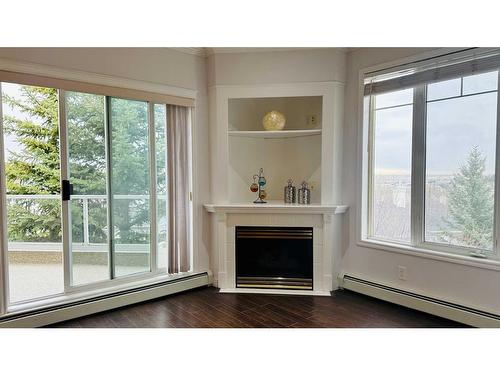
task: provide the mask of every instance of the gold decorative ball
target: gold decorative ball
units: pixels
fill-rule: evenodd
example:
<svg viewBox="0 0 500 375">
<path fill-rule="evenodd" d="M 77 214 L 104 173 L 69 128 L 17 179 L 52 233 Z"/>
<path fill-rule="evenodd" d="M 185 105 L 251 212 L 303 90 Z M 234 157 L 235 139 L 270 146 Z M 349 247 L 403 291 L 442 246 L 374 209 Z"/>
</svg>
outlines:
<svg viewBox="0 0 500 375">
<path fill-rule="evenodd" d="M 277 131 L 282 130 L 285 126 L 286 120 L 285 116 L 281 113 L 277 111 L 273 110 L 264 116 L 262 121 L 264 129 L 268 131 Z"/>
</svg>

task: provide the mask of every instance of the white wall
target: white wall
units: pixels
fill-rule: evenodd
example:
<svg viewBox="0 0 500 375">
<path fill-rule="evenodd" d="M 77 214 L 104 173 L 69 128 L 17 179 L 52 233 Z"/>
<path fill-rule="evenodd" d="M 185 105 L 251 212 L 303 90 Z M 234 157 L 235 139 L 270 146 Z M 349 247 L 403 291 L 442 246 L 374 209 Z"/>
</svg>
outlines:
<svg viewBox="0 0 500 375">
<path fill-rule="evenodd" d="M 265 188 L 267 195 L 266 200 L 283 201 L 283 189 L 290 177 L 298 190 L 302 181 L 306 181 L 311 185 L 311 203 L 321 203 L 321 135 L 283 139 L 261 139 L 241 137 L 229 137 L 229 159 L 230 163 L 229 174 L 229 202 L 250 202 L 256 199 L 256 194 L 250 191 L 249 186 L 252 181 L 252 176 L 258 173 L 258 168 L 262 165 L 267 181 Z"/>
<path fill-rule="evenodd" d="M 289 51 L 226 53 L 211 55 L 208 59 L 209 85 L 224 85 L 278 83 L 309 82 L 339 81 L 344 83 L 346 70 L 345 51 L 338 48 L 323 48 L 321 49 L 308 49 Z"/>
<path fill-rule="evenodd" d="M 285 130 L 306 129 L 318 129 L 322 127 L 322 97 L 318 96 L 316 97 L 312 96 L 310 97 L 272 98 L 256 98 L 230 99 L 228 112 L 229 130 L 263 130 L 262 125 L 262 120 L 265 114 L 273 110 L 276 110 L 286 115 Z M 316 124 L 312 125 L 308 123 L 308 116 L 312 115 L 316 116 Z"/>
<path fill-rule="evenodd" d="M 209 256 L 208 251 L 210 242 L 209 217 L 203 208 L 202 204 L 210 200 L 210 188 L 208 130 L 207 80 L 206 67 L 206 58 L 166 48 L 0 48 L 0 58 L 18 61 L 35 63 L 62 68 L 150 82 L 189 89 L 197 91 L 196 100 L 196 110 L 194 128 L 194 156 L 193 163 L 195 167 L 193 200 L 194 206 L 194 270 L 200 271 L 209 269 Z"/>
<path fill-rule="evenodd" d="M 360 154 L 357 141 L 359 118 L 359 70 L 383 63 L 391 62 L 398 63 L 398 60 L 415 59 L 422 54 L 440 53 L 431 49 L 407 48 L 360 48 L 347 53 L 347 78 L 345 110 L 344 145 L 343 201 L 351 207 L 344 220 L 344 227 L 342 273 L 421 294 L 490 312 L 500 314 L 500 296 L 498 289 L 500 282 L 500 267 L 498 270 L 481 268 L 476 266 L 454 263 L 450 260 L 425 258 L 406 253 L 399 253 L 358 246 L 355 229 L 358 224 L 357 211 L 357 195 L 360 184 L 358 177 L 358 169 Z M 400 281 L 397 276 L 398 265 L 407 266 L 407 281 Z"/>
<path fill-rule="evenodd" d="M 59 67 L 133 79 L 192 89 L 204 87 L 205 73 L 198 68 L 199 64 L 203 65 L 204 58 L 166 48 L 0 48 L 0 57 L 16 60 L 26 61 Z"/>
</svg>

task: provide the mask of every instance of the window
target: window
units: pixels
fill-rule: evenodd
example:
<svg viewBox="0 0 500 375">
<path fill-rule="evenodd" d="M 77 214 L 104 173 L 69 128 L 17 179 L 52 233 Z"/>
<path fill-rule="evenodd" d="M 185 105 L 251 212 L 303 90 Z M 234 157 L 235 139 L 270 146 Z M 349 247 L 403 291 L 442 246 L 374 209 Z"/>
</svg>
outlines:
<svg viewBox="0 0 500 375">
<path fill-rule="evenodd" d="M 0 222 L 2 229 L 7 229 L 6 268 L 8 279 L 5 288 L 8 306 L 20 305 L 85 290 L 90 291 L 134 280 L 147 279 L 159 274 L 166 274 L 168 266 L 168 249 L 167 132 L 167 106 L 158 95 L 126 90 L 127 99 L 104 94 L 102 87 L 96 85 L 96 93 L 74 91 L 36 85 L 38 78 L 19 75 L 21 82 L 33 81 L 35 85 L 1 82 L 3 76 L 11 78 L 10 73 L 2 72 L 0 78 L 0 132 L 3 160 L 0 170 L 0 176 L 6 184 L 6 205 L 7 223 Z M 72 184 L 71 199 L 65 200 L 61 186 L 66 179 Z M 185 99 L 179 98 L 180 104 L 185 105 Z"/>
<path fill-rule="evenodd" d="M 411 210 L 411 155 L 412 131 L 413 90 L 409 89 L 374 96 L 373 111 L 373 137 L 371 178 L 372 184 L 371 209 L 372 216 L 371 227 L 371 234 L 377 238 L 406 242 L 410 242 Z"/>
<path fill-rule="evenodd" d="M 496 257 L 497 222 L 495 193 L 499 177 L 496 172 L 498 112 L 497 108 L 500 60 L 496 51 L 485 51 L 482 56 L 476 52 L 476 57 L 467 56 L 444 63 L 437 60 L 404 71 L 370 76 L 365 79 L 365 109 L 368 153 L 365 162 L 367 205 L 364 210 L 367 223 L 364 238 L 480 257 Z"/>
<path fill-rule="evenodd" d="M 428 96 L 426 107 L 427 115 L 426 122 L 425 214 L 425 241 L 429 242 L 460 246 L 491 251 L 493 246 L 496 129 L 497 119 L 497 82 L 498 72 L 455 79 L 457 90 L 441 92 L 440 99 L 431 99 L 433 95 Z M 495 88 L 483 87 L 475 82 L 485 81 Z M 433 83 L 427 87 L 429 93 L 433 92 Z M 478 88 L 473 91 L 466 88 L 473 86 Z"/>
</svg>

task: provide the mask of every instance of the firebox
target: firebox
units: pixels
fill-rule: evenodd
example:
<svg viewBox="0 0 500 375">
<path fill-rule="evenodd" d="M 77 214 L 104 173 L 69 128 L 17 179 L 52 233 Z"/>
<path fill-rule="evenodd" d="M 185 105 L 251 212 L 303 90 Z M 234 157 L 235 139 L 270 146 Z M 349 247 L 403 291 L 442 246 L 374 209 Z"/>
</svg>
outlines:
<svg viewBox="0 0 500 375">
<path fill-rule="evenodd" d="M 236 288 L 259 288 L 313 290 L 313 227 L 277 227 L 237 226 L 235 236 Z"/>
</svg>

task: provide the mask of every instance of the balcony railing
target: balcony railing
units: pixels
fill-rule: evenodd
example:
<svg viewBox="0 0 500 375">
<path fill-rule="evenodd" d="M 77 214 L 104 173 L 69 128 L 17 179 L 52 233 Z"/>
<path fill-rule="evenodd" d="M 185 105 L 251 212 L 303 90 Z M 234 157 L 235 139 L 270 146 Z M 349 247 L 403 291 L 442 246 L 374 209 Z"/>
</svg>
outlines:
<svg viewBox="0 0 500 375">
<path fill-rule="evenodd" d="M 106 234 L 108 233 L 106 216 L 108 207 L 107 202 L 108 197 L 105 195 L 71 195 L 72 209 L 72 252 L 108 252 Z M 62 240 L 55 242 L 17 239 L 13 240 L 9 238 L 8 243 L 8 249 L 11 251 L 62 251 Z M 43 200 L 51 200 L 55 202 L 62 200 L 60 195 L 39 194 L 37 195 L 18 195 L 6 194 L 8 211 L 14 205 L 23 201 L 28 201 L 32 203 Z M 115 246 L 115 251 L 124 252 L 149 252 L 149 244 L 145 243 L 117 243 Z M 99 229 L 105 234 L 99 239 L 93 238 L 90 227 L 100 220 L 95 218 L 94 223 L 90 220 L 93 209 L 95 215 L 100 213 L 101 226 Z M 113 201 L 120 200 L 147 201 L 150 199 L 149 195 L 113 195 Z M 137 233 L 141 233 L 145 234 L 149 233 L 150 224 L 148 214 L 148 220 L 141 224 L 137 224 L 129 229 Z M 166 217 L 158 218 L 159 235 L 162 236 L 162 232 L 161 228 L 164 228 L 163 237 L 166 237 Z M 165 202 L 165 208 L 167 201 L 167 195 L 156 195 L 159 202 Z M 37 207 L 33 204 L 32 209 L 36 212 Z M 60 210 L 57 219 L 60 219 Z M 76 236 L 75 231 L 79 233 Z"/>
</svg>

